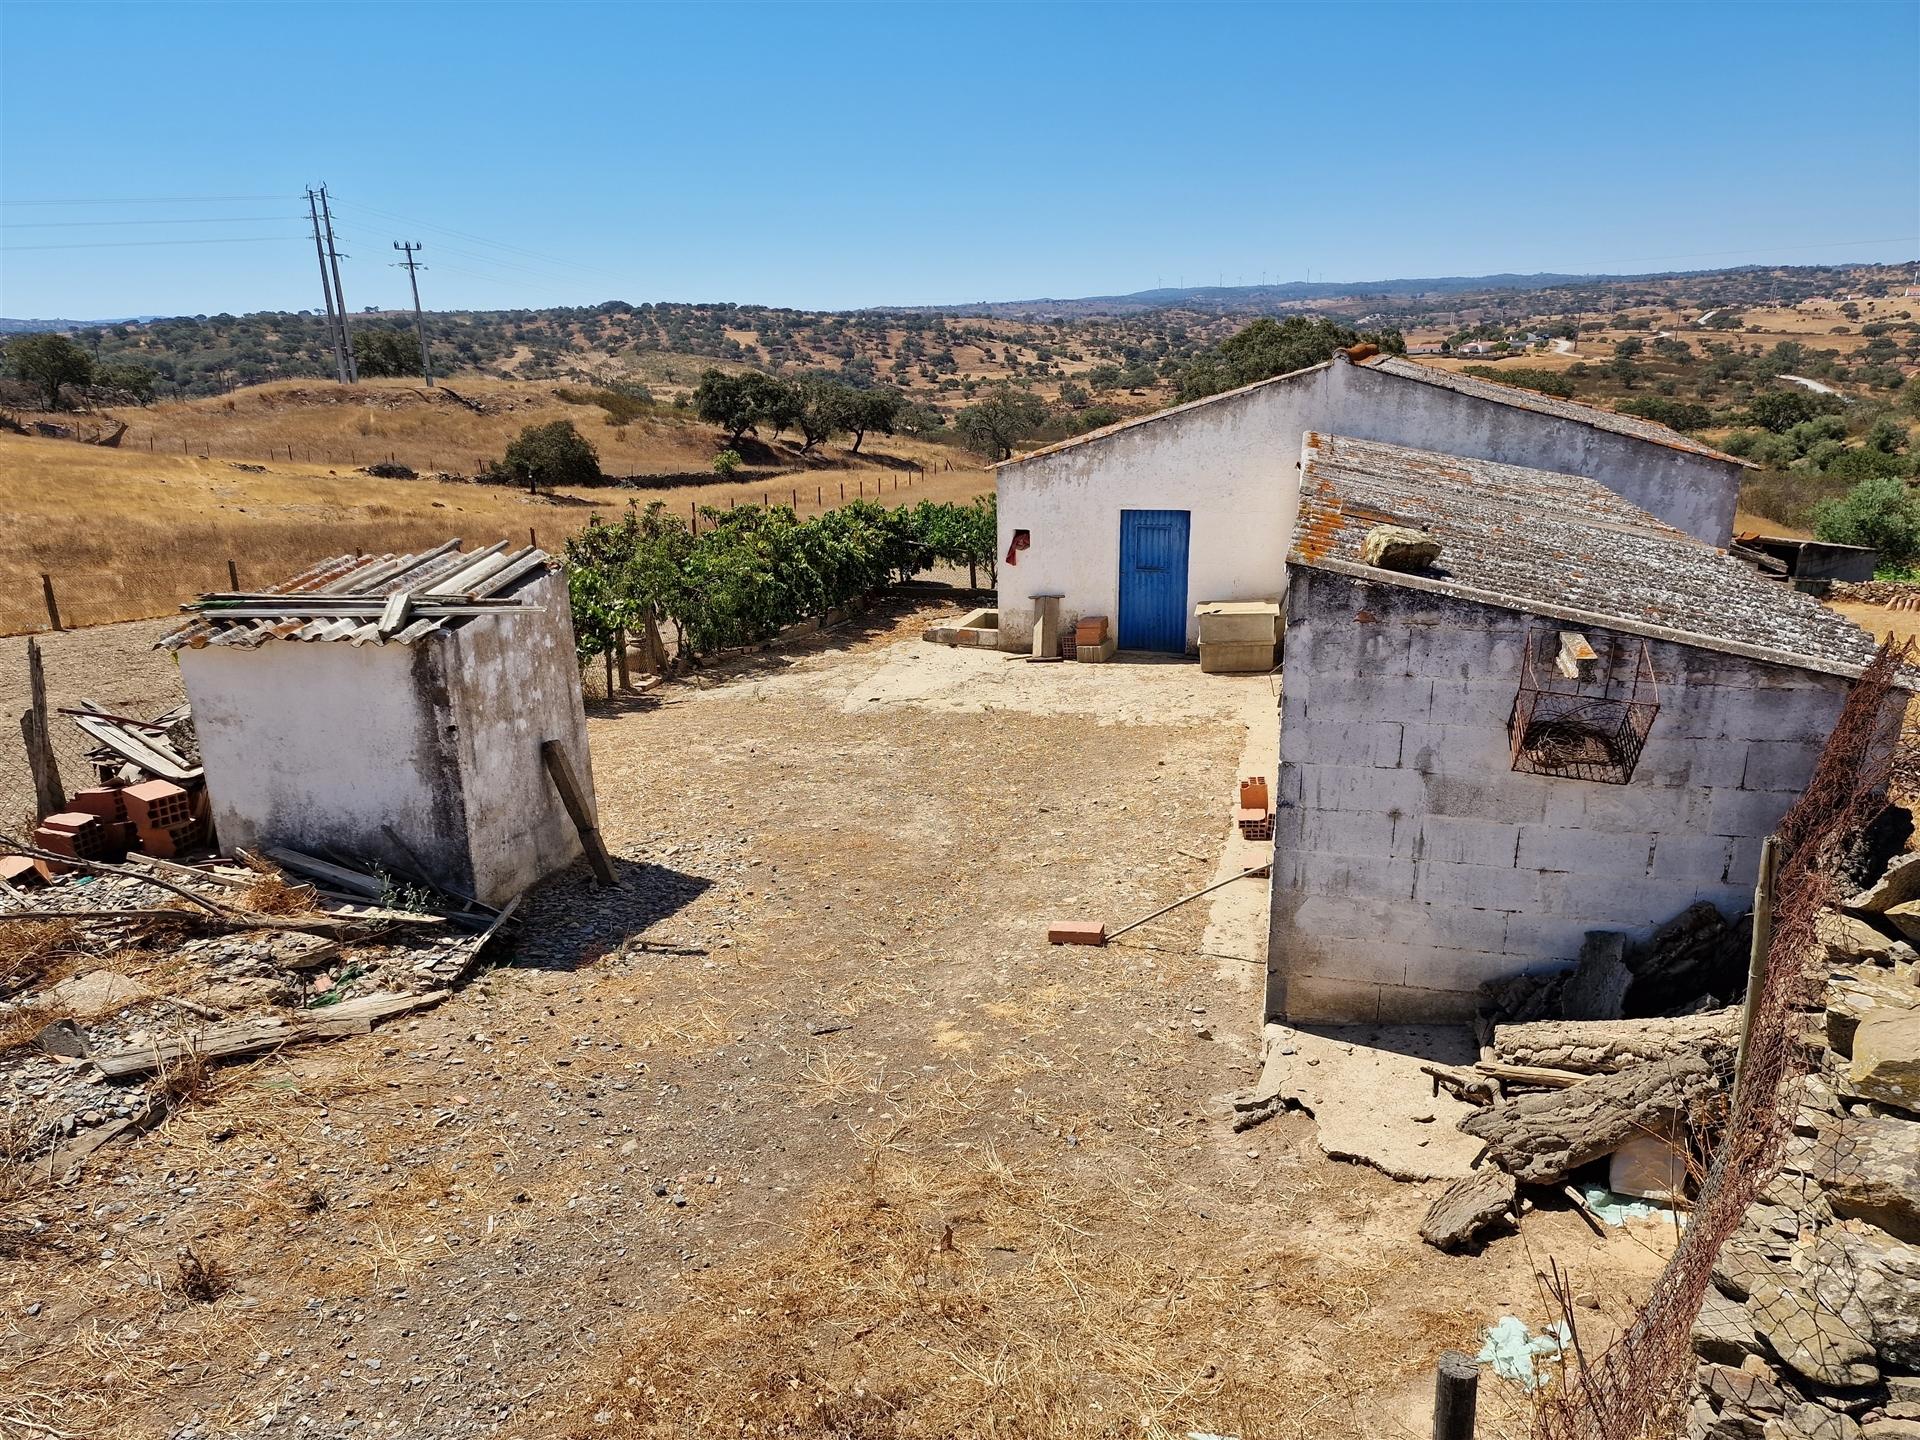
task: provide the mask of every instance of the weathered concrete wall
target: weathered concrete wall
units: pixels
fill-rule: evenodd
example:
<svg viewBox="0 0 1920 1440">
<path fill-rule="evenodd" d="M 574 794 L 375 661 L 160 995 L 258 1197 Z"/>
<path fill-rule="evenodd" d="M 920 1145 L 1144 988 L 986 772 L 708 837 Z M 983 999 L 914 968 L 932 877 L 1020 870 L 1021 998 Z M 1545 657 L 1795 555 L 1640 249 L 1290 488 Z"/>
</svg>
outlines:
<svg viewBox="0 0 1920 1440">
<path fill-rule="evenodd" d="M 1300 440 L 1307 429 L 1588 476 L 1667 522 L 1717 546 L 1730 538 L 1740 467 L 1548 415 L 1487 401 L 1340 360 L 1281 380 L 1165 413 L 1102 437 L 1000 468 L 997 478 L 1000 553 L 1004 556 L 1016 530 L 1029 530 L 1032 546 L 998 571 L 1001 646 L 1024 650 L 1031 645 L 1034 593 L 1061 593 L 1063 624 L 1082 614 L 1106 614 L 1117 626 L 1120 512 L 1125 509 L 1185 509 L 1191 512 L 1188 649 L 1198 641 L 1191 606 L 1207 601 L 1280 600 L 1287 584 L 1285 560 L 1298 510 Z"/>
<path fill-rule="evenodd" d="M 1293 566 L 1282 707 L 1267 1011 L 1301 1021 L 1427 1021 L 1469 1017 L 1481 981 L 1574 962 L 1585 931 L 1604 928 L 1642 937 L 1699 899 L 1733 915 L 1749 907 L 1760 843 L 1802 790 L 1848 691 L 1842 679 L 1669 643 L 1648 643 L 1662 704 L 1631 782 L 1623 786 L 1513 772 L 1507 725 L 1522 673 L 1528 627 L 1558 630 L 1536 616 Z M 1639 645 L 1638 637 L 1586 630 L 1595 647 Z"/>
<path fill-rule="evenodd" d="M 573 771 L 593 805 L 593 781 L 580 682 L 564 578 L 553 573 L 520 591 L 520 598 L 542 604 L 539 614 L 505 616 L 467 625 L 445 635 L 443 664 L 456 730 L 457 757 L 465 795 L 466 831 L 475 896 L 496 906 L 579 857 L 582 848 L 575 829 L 545 771 L 540 748 L 544 739 L 560 739 Z"/>
<path fill-rule="evenodd" d="M 431 645 L 365 646 L 273 640 L 251 650 L 220 646 L 182 650 L 179 659 L 206 771 L 213 818 L 223 847 L 334 849 L 410 870 L 413 862 L 380 828 L 387 823 L 448 882 L 464 890 L 472 881 L 450 710 Z"/>
<path fill-rule="evenodd" d="M 540 741 L 559 738 L 592 802 L 592 773 L 564 578 L 554 573 L 523 587 L 519 595 L 542 606 L 537 613 L 482 617 L 409 645 L 270 641 L 252 650 L 215 646 L 180 652 L 181 671 L 193 708 L 216 826 L 223 845 L 340 851 L 410 873 L 416 854 L 438 882 L 497 906 L 580 855 L 580 840 L 545 772 Z M 406 844 L 398 845 L 383 830 L 389 824 Z"/>
<path fill-rule="evenodd" d="M 1711 545 L 1725 547 L 1730 541 L 1742 470 L 1739 465 L 1565 419 L 1470 396 L 1358 365 L 1341 364 L 1336 387 L 1341 400 L 1338 424 L 1329 428 L 1353 438 L 1403 444 L 1439 452 L 1589 477 L 1660 519 Z"/>
</svg>

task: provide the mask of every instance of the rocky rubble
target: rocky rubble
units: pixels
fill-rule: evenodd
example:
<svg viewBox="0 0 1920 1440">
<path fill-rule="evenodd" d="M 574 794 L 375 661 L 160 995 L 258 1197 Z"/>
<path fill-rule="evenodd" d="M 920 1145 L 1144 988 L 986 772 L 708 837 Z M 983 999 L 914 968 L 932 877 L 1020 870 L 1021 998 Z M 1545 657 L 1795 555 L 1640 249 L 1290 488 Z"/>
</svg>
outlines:
<svg viewBox="0 0 1920 1440">
<path fill-rule="evenodd" d="M 1698 1440 L 1920 1440 L 1920 972 L 1911 943 L 1920 909 L 1919 854 L 1901 856 L 1841 910 L 1822 916 L 1819 934 L 1831 966 L 1824 1026 L 1813 1034 L 1818 1065 L 1806 1081 L 1781 1171 L 1722 1251 L 1692 1337 L 1699 1365 L 1685 1434 Z"/>
<path fill-rule="evenodd" d="M 423 995 L 455 983 L 474 963 L 481 936 L 446 924 L 349 924 L 333 934 L 275 926 L 276 916 L 260 916 L 260 926 L 199 935 L 190 924 L 153 928 L 136 917 L 114 918 L 114 913 L 179 907 L 176 893 L 130 875 L 75 875 L 36 890 L 6 895 L 0 904 L 7 912 L 93 912 L 103 917 L 82 921 L 74 945 L 91 960 L 91 967 L 0 1000 L 0 1024 L 27 1025 L 22 1042 L 0 1050 L 0 1122 L 17 1157 L 44 1153 L 97 1128 L 148 1116 L 157 1093 L 152 1076 L 109 1081 L 88 1058 L 193 1037 L 220 1020 L 323 1014 L 340 1003 L 380 994 Z M 173 875 L 169 878 L 215 903 L 233 904 L 232 886 Z"/>
</svg>

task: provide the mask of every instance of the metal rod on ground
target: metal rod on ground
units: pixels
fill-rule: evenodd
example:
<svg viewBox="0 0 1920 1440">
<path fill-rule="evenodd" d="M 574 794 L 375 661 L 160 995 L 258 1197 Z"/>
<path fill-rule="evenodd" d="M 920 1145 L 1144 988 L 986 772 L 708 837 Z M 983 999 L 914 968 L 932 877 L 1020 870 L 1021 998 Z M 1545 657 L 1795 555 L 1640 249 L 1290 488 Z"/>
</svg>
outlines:
<svg viewBox="0 0 1920 1440">
<path fill-rule="evenodd" d="M 21 717 L 21 729 L 35 793 L 36 821 L 65 809 L 66 794 L 59 773 L 56 755 L 52 745 L 43 660 L 37 641 L 29 636 L 27 643 L 30 707 Z"/>
<path fill-rule="evenodd" d="M 593 817 L 578 786 L 560 741 L 551 739 L 542 742 L 541 751 L 544 764 L 581 839 L 588 861 L 598 881 L 605 886 L 618 888 L 619 882 Z"/>
<path fill-rule="evenodd" d="M 1741 1093 L 1758 1006 L 1768 976 L 1774 887 L 1778 860 L 1778 837 L 1770 834 L 1763 842 L 1755 891 L 1749 970 L 1740 1039 L 1736 1059 L 1730 1116 L 1738 1124 L 1741 1114 Z"/>
<path fill-rule="evenodd" d="M 1474 1361 L 1459 1352 L 1447 1351 L 1440 1356 L 1436 1369 L 1432 1440 L 1473 1440 L 1476 1422 L 1478 1369 Z"/>
<path fill-rule="evenodd" d="M 1111 932 L 1106 938 L 1106 943 L 1110 943 L 1121 935 L 1146 923 L 1180 906 L 1240 879 L 1252 877 L 1266 872 L 1270 867 L 1269 863 L 1262 863 L 1210 884 L 1202 889 L 1184 896 L 1158 909 Z"/>
</svg>

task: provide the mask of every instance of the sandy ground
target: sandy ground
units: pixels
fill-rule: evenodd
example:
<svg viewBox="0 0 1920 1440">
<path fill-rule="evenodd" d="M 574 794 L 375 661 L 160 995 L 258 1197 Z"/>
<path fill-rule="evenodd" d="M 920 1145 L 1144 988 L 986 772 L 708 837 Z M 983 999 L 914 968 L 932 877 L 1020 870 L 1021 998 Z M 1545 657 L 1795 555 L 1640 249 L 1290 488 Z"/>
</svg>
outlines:
<svg viewBox="0 0 1920 1440">
<path fill-rule="evenodd" d="M 852 1405 L 893 1407 L 864 1436 L 996 1433 L 1374 1437 L 1425 1434 L 1434 1359 L 1507 1311 L 1543 1318 L 1536 1273 L 1553 1256 L 1595 1295 L 1597 1332 L 1645 1289 L 1661 1259 L 1647 1237 L 1594 1238 L 1567 1212 L 1539 1211 L 1479 1258 L 1441 1256 L 1414 1236 L 1437 1184 L 1406 1184 L 1326 1156 L 1297 1112 L 1234 1134 L 1230 1100 L 1259 1074 L 1262 880 L 1246 880 L 1101 949 L 1046 946 L 1049 917 L 1133 918 L 1240 864 L 1226 838 L 1237 772 L 1270 745 L 1274 682 L 1169 663 L 1044 666 L 917 641 L 927 616 L 903 603 L 869 625 L 608 706 L 590 718 L 601 819 L 627 885 L 608 895 L 571 873 L 534 896 L 516 956 L 433 1011 L 368 1035 L 224 1071 L 205 1100 L 99 1162 L 69 1189 L 28 1192 L 0 1215 L 0 1433 L 107 1437 L 709 1435 L 812 1396 L 788 1434 L 825 1436 Z M 196 1302 L 181 1280 L 184 1251 L 216 1267 L 224 1293 Z M 1511 1400 L 1489 1385 L 1482 1434 L 1520 1433 Z"/>
</svg>

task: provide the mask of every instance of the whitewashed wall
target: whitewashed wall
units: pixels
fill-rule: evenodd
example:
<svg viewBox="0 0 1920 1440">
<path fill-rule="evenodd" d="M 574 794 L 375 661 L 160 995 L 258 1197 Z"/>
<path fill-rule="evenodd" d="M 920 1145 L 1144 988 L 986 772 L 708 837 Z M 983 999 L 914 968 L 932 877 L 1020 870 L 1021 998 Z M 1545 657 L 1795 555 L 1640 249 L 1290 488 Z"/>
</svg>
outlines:
<svg viewBox="0 0 1920 1440">
<path fill-rule="evenodd" d="M 443 666 L 448 682 L 465 803 L 467 845 L 476 894 L 509 897 L 582 854 L 577 833 L 545 771 L 539 748 L 545 738 L 559 739 L 591 809 L 594 805 L 593 777 L 565 580 L 556 572 L 521 590 L 521 598 L 542 604 L 542 613 L 473 622 L 449 633 Z"/>
<path fill-rule="evenodd" d="M 1104 615 L 1118 625 L 1120 514 L 1129 508 L 1190 510 L 1187 646 L 1197 642 L 1192 607 L 1207 600 L 1279 600 L 1285 583 L 1284 560 L 1297 510 L 1300 437 L 1332 411 L 1330 363 L 1234 394 L 1183 407 L 1094 440 L 1001 468 L 996 478 L 999 527 L 999 622 L 1002 647 L 1023 650 L 1031 644 L 1034 593 L 1060 593 L 1065 622 L 1083 614 Z M 1029 529 L 1032 544 L 1009 566 L 1003 559 L 1017 529 Z"/>
<path fill-rule="evenodd" d="M 1470 1017 L 1482 981 L 1572 964 L 1587 930 L 1619 930 L 1640 939 L 1702 899 L 1731 916 L 1749 908 L 1761 843 L 1802 790 L 1850 688 L 1841 678 L 1671 643 L 1648 642 L 1661 706 L 1630 784 L 1618 785 L 1513 772 L 1507 724 L 1522 672 L 1528 628 L 1557 631 L 1557 624 L 1519 612 L 1296 566 L 1291 579 L 1277 792 L 1267 1012 L 1303 1021 L 1447 1021 Z M 1637 649 L 1638 638 L 1591 628 L 1584 633 L 1603 653 L 1612 641 Z"/>
<path fill-rule="evenodd" d="M 1740 467 L 1573 421 L 1507 406 L 1349 363 L 1341 356 L 1334 362 L 1123 426 L 1104 436 L 1003 465 L 997 473 L 1000 554 L 1004 557 L 1017 529 L 1029 530 L 1032 546 L 999 572 L 999 622 L 1002 647 L 1023 650 L 1031 644 L 1034 593 L 1061 593 L 1063 618 L 1102 613 L 1117 623 L 1120 511 L 1127 509 L 1190 510 L 1188 649 L 1198 638 L 1191 607 L 1207 600 L 1281 600 L 1287 583 L 1285 560 L 1298 510 L 1300 437 L 1309 430 L 1589 476 L 1676 527 L 1718 546 L 1730 538 Z"/>
<path fill-rule="evenodd" d="M 253 650 L 215 646 L 179 652 L 182 675 L 193 709 L 215 823 L 223 847 L 333 850 L 411 872 L 416 854 L 440 882 L 496 906 L 580 855 L 579 840 L 544 771 L 539 741 L 559 737 L 591 802 L 592 778 L 564 579 L 550 574 L 519 592 L 543 607 L 535 614 L 480 618 L 406 646 L 270 640 Z M 382 827 L 390 825 L 405 843 L 396 845 Z"/>
</svg>

